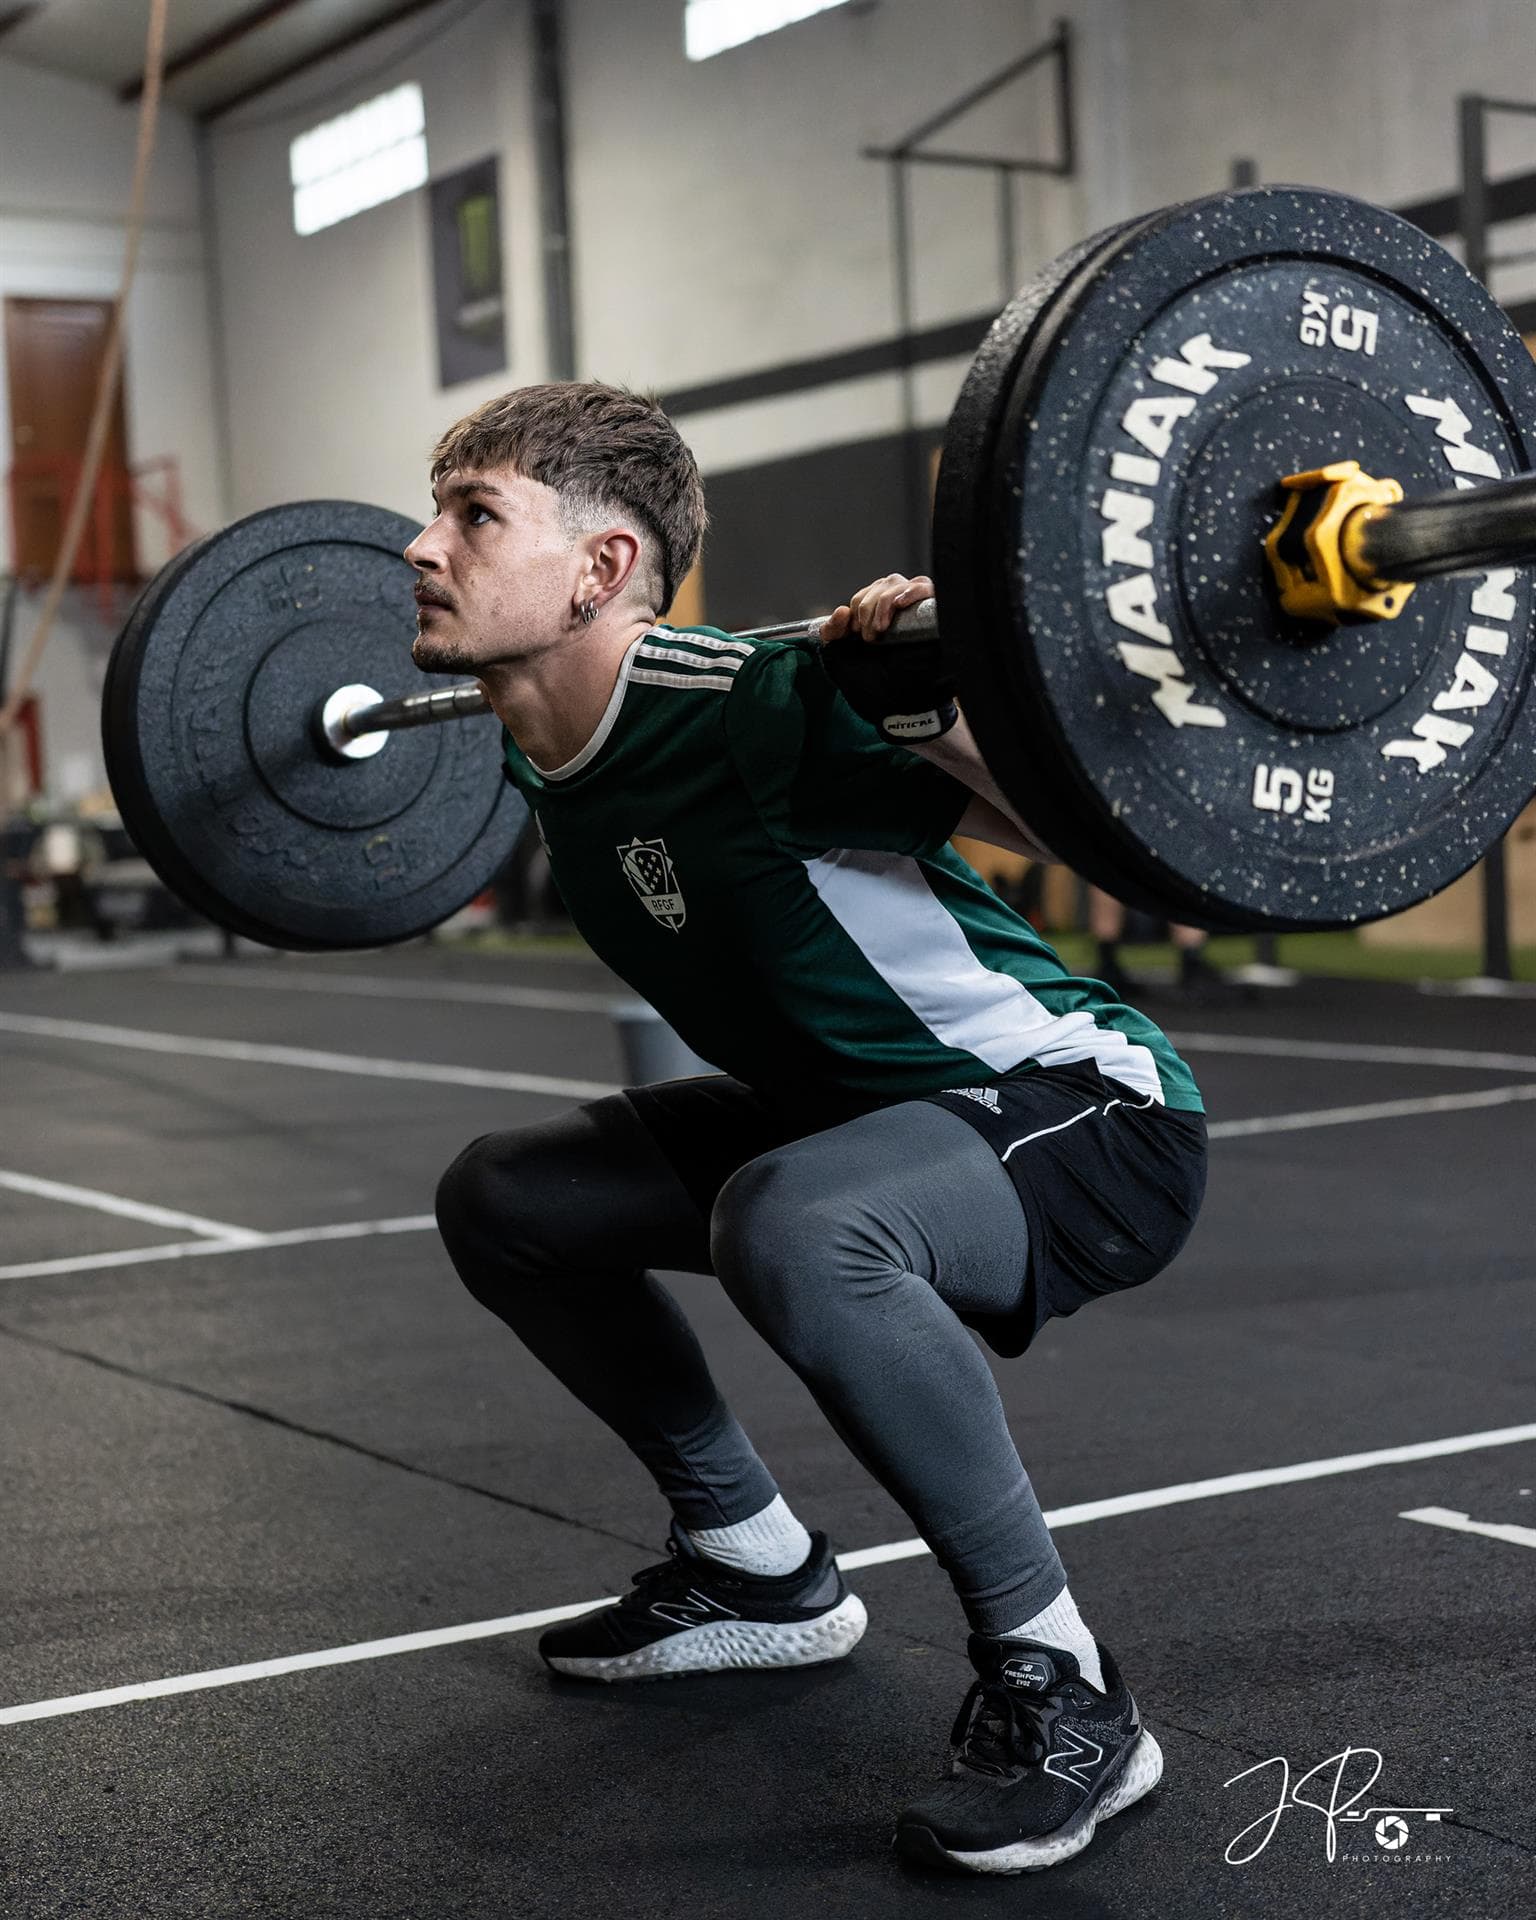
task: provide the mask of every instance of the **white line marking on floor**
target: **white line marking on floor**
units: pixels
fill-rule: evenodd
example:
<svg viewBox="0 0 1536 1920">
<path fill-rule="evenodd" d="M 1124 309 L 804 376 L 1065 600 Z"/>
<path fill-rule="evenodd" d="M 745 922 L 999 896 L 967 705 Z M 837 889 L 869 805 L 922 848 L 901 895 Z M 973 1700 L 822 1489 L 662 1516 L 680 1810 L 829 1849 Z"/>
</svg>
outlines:
<svg viewBox="0 0 1536 1920">
<path fill-rule="evenodd" d="M 204 986 L 286 990 L 432 1002 L 497 1005 L 534 1010 L 608 1014 L 625 995 L 622 987 L 608 993 L 520 987 L 294 969 L 268 962 L 232 969 L 187 964 L 176 969 L 176 979 Z M 1313 1041 L 1281 1037 L 1169 1031 L 1169 1039 L 1179 1049 L 1236 1056 L 1277 1057 L 1536 1074 L 1536 1055 L 1399 1045 Z"/>
<path fill-rule="evenodd" d="M 1253 1470 L 1060 1508 L 1045 1517 L 1051 1526 L 1075 1525 L 1135 1512 L 1382 1467 L 1411 1463 L 1472 1451 L 1536 1441 L 1536 1422 L 1305 1462 L 1277 1468 Z"/>
<path fill-rule="evenodd" d="M 931 1551 L 926 1542 L 920 1539 L 910 1539 L 854 1551 L 837 1556 L 839 1565 L 846 1571 L 905 1559 L 925 1556 Z"/>
<path fill-rule="evenodd" d="M 1438 1507 L 1428 1507 L 1400 1513 L 1398 1518 L 1437 1526 L 1449 1530 L 1478 1535 L 1505 1542 L 1536 1548 L 1536 1529 L 1513 1524 L 1474 1521 L 1465 1513 Z"/>
<path fill-rule="evenodd" d="M 1524 1073 L 1536 1072 L 1536 1055 L 1380 1044 L 1313 1041 L 1286 1038 L 1169 1031 L 1167 1036 L 1176 1048 L 1195 1052 L 1356 1062 L 1372 1064 L 1425 1066 Z"/>
<path fill-rule="evenodd" d="M 1432 1096 L 1218 1122 L 1212 1123 L 1208 1131 L 1211 1139 L 1227 1139 L 1437 1113 L 1465 1111 L 1536 1100 L 1536 1082 L 1464 1094 Z"/>
<path fill-rule="evenodd" d="M 348 997 L 409 999 L 425 1009 L 439 1003 L 499 1005 L 530 1010 L 607 1013 L 629 994 L 620 988 L 607 993 L 491 985 L 486 983 L 446 982 L 431 978 L 387 977 L 293 969 L 268 963 L 228 970 L 206 966 L 178 966 L 174 980 L 207 986 L 270 989 L 344 995 Z"/>
<path fill-rule="evenodd" d="M 431 1213 L 370 1221 L 344 1223 L 266 1233 L 251 1232 L 238 1239 L 215 1240 L 205 1239 L 96 1254 L 39 1261 L 0 1267 L 0 1280 L 35 1278 L 142 1264 L 155 1261 L 205 1257 L 264 1249 L 425 1231 L 437 1225 Z"/>
<path fill-rule="evenodd" d="M 0 1725 L 84 1712 L 128 1702 L 249 1682 L 318 1667 L 338 1665 L 530 1630 L 611 1603 L 612 1595 L 560 1607 L 194 1673 L 0 1709 Z M 1329 1476 L 1536 1440 L 1536 1423 L 1206 1479 L 1084 1503 L 1045 1513 L 1045 1521 L 1054 1529 L 1142 1511 Z M 929 1550 L 921 1540 L 908 1540 L 839 1555 L 838 1564 L 847 1571 L 926 1554 Z"/>
<path fill-rule="evenodd" d="M 399 1233 L 424 1230 L 436 1224 L 431 1214 L 394 1221 L 355 1223 L 274 1233 L 235 1228 L 219 1229 L 214 1222 L 201 1223 L 204 1229 L 219 1231 L 221 1238 L 22 1263 L 0 1267 L 0 1280 L 38 1278 L 167 1260 L 299 1244 L 328 1239 L 345 1239 L 376 1233 Z M 1536 1083 L 1526 1086 L 1496 1089 L 1474 1094 L 1451 1095 L 1216 1122 L 1208 1130 L 1213 1141 L 1440 1112 L 1482 1108 L 1536 1098 Z M 191 1224 L 196 1218 L 189 1215 L 170 1224 Z"/>
<path fill-rule="evenodd" d="M 332 993 L 356 997 L 397 998 L 430 1004 L 434 1002 L 498 1005 L 531 1010 L 608 1013 L 627 996 L 621 986 L 608 993 L 520 987 L 293 969 L 267 962 L 233 969 L 186 964 L 176 969 L 175 979 L 201 985 Z M 1236 1056 L 1277 1057 L 1536 1074 L 1536 1055 L 1399 1045 L 1313 1041 L 1281 1037 L 1169 1031 L 1169 1039 L 1179 1049 Z"/>
<path fill-rule="evenodd" d="M 15 1014 L 0 1014 L 0 1031 L 179 1055 L 292 1067 L 377 1078 L 468 1086 L 592 1100 L 620 1090 L 610 1083 L 375 1058 L 284 1046 L 226 1041 Z M 1464 1111 L 1536 1099 L 1535 1082 L 1521 1086 L 1214 1122 L 1209 1131 L 1214 1140 L 1441 1112 Z"/>
<path fill-rule="evenodd" d="M 310 1652 L 0 1709 L 0 1725 L 85 1712 L 135 1701 L 247 1683 L 310 1669 L 359 1662 L 441 1646 L 537 1629 L 608 1603 L 611 1597 L 490 1620 L 396 1636 L 358 1644 Z"/>
<path fill-rule="evenodd" d="M 211 1039 L 34 1016 L 0 1013 L 0 1032 L 97 1044 L 171 1055 L 282 1066 L 383 1079 L 456 1085 L 593 1100 L 619 1090 L 614 1086 L 593 1081 L 377 1058 L 293 1047 Z"/>
<path fill-rule="evenodd" d="M 160 1226 L 181 1227 L 201 1235 L 232 1242 L 244 1242 L 257 1237 L 253 1230 L 212 1220 L 186 1212 L 136 1201 L 97 1190 L 41 1178 L 10 1170 L 0 1170 L 0 1188 Z"/>
</svg>

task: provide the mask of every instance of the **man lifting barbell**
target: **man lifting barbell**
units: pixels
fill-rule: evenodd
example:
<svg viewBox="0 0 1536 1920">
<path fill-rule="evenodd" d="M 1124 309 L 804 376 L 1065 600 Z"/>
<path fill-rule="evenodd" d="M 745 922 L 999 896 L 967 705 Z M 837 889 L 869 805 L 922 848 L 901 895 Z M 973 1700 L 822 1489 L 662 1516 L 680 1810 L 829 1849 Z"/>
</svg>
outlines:
<svg viewBox="0 0 1536 1920">
<path fill-rule="evenodd" d="M 1185 1243 L 1204 1189 L 1205 1131 L 1195 1081 L 1156 1026 L 1081 979 L 946 846 L 953 831 L 1039 855 L 1026 825 L 1012 818 L 951 700 L 936 647 L 872 645 L 932 584 L 893 575 L 852 596 L 814 639 L 756 642 L 655 623 L 698 551 L 705 510 L 693 459 L 656 405 L 609 387 L 573 384 L 530 388 L 490 402 L 445 434 L 433 458 L 438 515 L 405 552 L 419 574 L 419 666 L 478 676 L 506 729 L 507 774 L 528 800 L 568 910 L 593 949 L 726 1074 L 632 1089 L 547 1123 L 478 1139 L 443 1177 L 438 1221 L 463 1281 L 646 1465 L 674 1513 L 668 1555 L 616 1605 L 545 1633 L 540 1650 L 559 1673 L 607 1681 L 819 1662 L 848 1653 L 866 1625 L 820 1534 L 807 1533 L 718 1392 L 693 1333 L 652 1270 L 713 1272 L 743 1315 L 806 1384 L 831 1423 L 932 1545 L 965 1608 L 977 1678 L 956 1730 L 948 1778 L 901 1815 L 899 1843 L 916 1857 L 1000 1872 L 1049 1865 L 1088 1844 L 1096 1824 L 1154 1786 L 1162 1759 L 1115 1667 L 1079 1617 L 986 1364 L 966 1328 L 1017 1354 L 1049 1317 L 1152 1277 Z"/>
<path fill-rule="evenodd" d="M 651 1269 L 711 1270 L 932 1543 L 968 1614 L 978 1678 L 955 1729 L 949 1777 L 901 1818 L 901 1843 L 920 1858 L 1004 1873 L 1064 1858 L 1155 1779 L 1160 1761 L 1115 1668 L 1080 1620 L 968 1327 L 1015 1354 L 1050 1316 L 1157 1272 L 1188 1233 L 1204 1179 L 1199 1093 L 1157 1027 L 1058 960 L 947 848 L 951 831 L 1046 848 L 1126 902 L 1241 931 L 1347 927 L 1403 910 L 1464 874 L 1529 801 L 1536 774 L 1532 564 L 1536 559 L 1536 367 L 1503 314 L 1455 260 L 1399 218 L 1336 194 L 1268 187 L 1159 210 L 1081 242 L 1020 290 L 981 345 L 946 431 L 932 530 L 942 638 L 923 581 L 888 576 L 820 626 L 738 636 L 657 625 L 703 528 L 696 471 L 668 422 L 635 397 L 581 386 L 513 394 L 450 431 L 434 461 L 442 511 L 408 546 L 424 599 L 412 620 L 401 517 L 343 501 L 264 509 L 177 556 L 140 597 L 112 654 L 102 704 L 107 769 L 126 827 L 168 886 L 231 931 L 297 950 L 376 946 L 425 932 L 474 895 L 506 860 L 531 805 L 577 925 L 723 1075 L 630 1092 L 541 1127 L 477 1141 L 443 1182 L 444 1238 L 469 1285 L 637 1452 L 674 1508 L 671 1554 L 621 1604 L 545 1637 L 552 1662 L 598 1679 L 832 1658 L 858 1639 L 864 1615 L 721 1403 L 690 1331 Z M 423 666 L 477 681 L 391 695 L 408 646 Z M 478 719 L 488 693 L 506 725 L 503 753 Z"/>
</svg>

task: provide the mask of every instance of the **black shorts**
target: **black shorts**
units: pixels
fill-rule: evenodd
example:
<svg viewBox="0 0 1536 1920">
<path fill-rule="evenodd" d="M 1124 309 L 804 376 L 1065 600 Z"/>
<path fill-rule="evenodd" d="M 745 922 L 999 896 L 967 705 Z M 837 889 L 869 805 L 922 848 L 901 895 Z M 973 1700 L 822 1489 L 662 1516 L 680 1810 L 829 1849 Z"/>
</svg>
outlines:
<svg viewBox="0 0 1536 1920">
<path fill-rule="evenodd" d="M 1028 1071 L 981 1088 L 915 1096 L 945 1107 L 971 1125 L 999 1155 L 1020 1197 L 1029 1229 L 1030 1267 L 1023 1302 L 1016 1315 L 966 1317 L 994 1350 L 1008 1356 L 1022 1352 L 1047 1319 L 1073 1313 L 1090 1298 L 1145 1283 L 1177 1256 L 1193 1228 L 1206 1184 L 1206 1128 L 1203 1115 L 1154 1105 L 1086 1063 Z M 730 1174 L 774 1148 L 834 1127 L 893 1101 L 837 1092 L 775 1096 L 722 1074 L 626 1089 L 627 1097 L 706 1219 Z"/>
</svg>

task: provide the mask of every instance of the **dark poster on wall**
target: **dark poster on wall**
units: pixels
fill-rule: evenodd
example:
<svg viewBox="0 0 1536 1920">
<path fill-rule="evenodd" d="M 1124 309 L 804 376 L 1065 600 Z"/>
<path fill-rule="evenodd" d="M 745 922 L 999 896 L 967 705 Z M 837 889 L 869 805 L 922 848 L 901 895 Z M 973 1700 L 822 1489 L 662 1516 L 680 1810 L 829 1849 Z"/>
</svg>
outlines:
<svg viewBox="0 0 1536 1920">
<path fill-rule="evenodd" d="M 497 157 L 493 156 L 430 184 L 430 209 L 440 387 L 444 388 L 504 370 L 508 363 L 506 317 L 503 279 Z"/>
</svg>

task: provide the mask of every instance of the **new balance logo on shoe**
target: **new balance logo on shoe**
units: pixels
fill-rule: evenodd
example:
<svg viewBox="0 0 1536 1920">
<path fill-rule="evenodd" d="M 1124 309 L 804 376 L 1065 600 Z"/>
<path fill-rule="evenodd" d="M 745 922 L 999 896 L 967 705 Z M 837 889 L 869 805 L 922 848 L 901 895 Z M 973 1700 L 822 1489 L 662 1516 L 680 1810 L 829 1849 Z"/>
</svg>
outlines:
<svg viewBox="0 0 1536 1920">
<path fill-rule="evenodd" d="M 1095 1771 L 1104 1758 L 1104 1747 L 1058 1722 L 1055 1732 L 1058 1743 L 1043 1764 L 1043 1770 L 1086 1791 L 1092 1785 Z"/>
<path fill-rule="evenodd" d="M 678 1626 L 689 1627 L 703 1624 L 712 1619 L 738 1619 L 740 1615 L 722 1603 L 694 1589 L 690 1588 L 684 1597 L 655 1603 L 648 1609 L 651 1614 Z"/>
<path fill-rule="evenodd" d="M 1001 1677 L 1006 1685 L 1027 1689 L 1038 1690 L 1044 1689 L 1054 1677 L 1052 1668 L 1042 1659 L 1014 1656 L 1005 1661 L 1001 1669 Z"/>
</svg>

